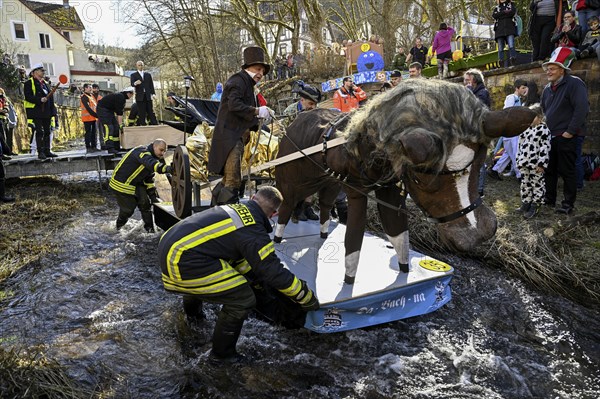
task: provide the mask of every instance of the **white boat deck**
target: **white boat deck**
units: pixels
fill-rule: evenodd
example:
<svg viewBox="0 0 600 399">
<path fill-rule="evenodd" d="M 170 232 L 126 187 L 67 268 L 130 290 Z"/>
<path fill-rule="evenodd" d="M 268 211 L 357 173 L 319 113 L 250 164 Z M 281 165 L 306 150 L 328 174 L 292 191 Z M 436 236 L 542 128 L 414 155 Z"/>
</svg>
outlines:
<svg viewBox="0 0 600 399">
<path fill-rule="evenodd" d="M 355 284 L 344 284 L 345 266 L 344 258 L 345 254 L 344 244 L 345 226 L 332 221 L 329 235 L 327 239 L 320 238 L 318 222 L 308 221 L 295 224 L 290 222 L 286 227 L 282 243 L 275 245 L 277 254 L 284 264 L 300 278 L 306 281 L 315 291 L 322 305 L 346 301 L 346 300 L 406 286 L 452 274 L 453 270 L 450 266 L 415 251 L 410 251 L 409 273 L 400 272 L 395 251 L 390 243 L 369 233 L 365 233 Z M 424 268 L 421 264 L 427 265 L 430 269 Z"/>
</svg>

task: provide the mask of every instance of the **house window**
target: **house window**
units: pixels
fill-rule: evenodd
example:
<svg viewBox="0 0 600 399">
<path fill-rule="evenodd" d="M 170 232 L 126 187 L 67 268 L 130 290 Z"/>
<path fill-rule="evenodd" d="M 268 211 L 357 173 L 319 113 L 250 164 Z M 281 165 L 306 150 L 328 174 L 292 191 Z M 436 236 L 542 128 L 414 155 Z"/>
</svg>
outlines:
<svg viewBox="0 0 600 399">
<path fill-rule="evenodd" d="M 26 30 L 26 26 L 25 23 L 19 22 L 13 22 L 13 32 L 15 40 L 27 40 Z"/>
<path fill-rule="evenodd" d="M 280 51 L 279 51 L 281 55 L 285 57 L 287 53 L 287 44 L 281 44 L 280 47 Z"/>
<path fill-rule="evenodd" d="M 307 34 L 308 32 L 308 23 L 304 22 L 302 23 L 301 24 L 301 33 L 303 34 Z"/>
<path fill-rule="evenodd" d="M 65 38 L 70 41 L 71 41 L 71 36 L 69 31 L 63 31 L 62 33 Z"/>
<path fill-rule="evenodd" d="M 73 50 L 68 50 L 68 56 L 69 64 L 71 67 L 75 65 L 74 59 L 74 55 Z"/>
<path fill-rule="evenodd" d="M 46 72 L 46 76 L 54 76 L 54 64 L 52 63 L 43 63 L 44 68 Z"/>
<path fill-rule="evenodd" d="M 30 59 L 28 54 L 16 54 L 17 63 L 18 65 L 22 65 L 27 69 L 29 69 L 31 66 Z"/>
<path fill-rule="evenodd" d="M 39 34 L 40 44 L 40 48 L 45 49 L 51 49 L 50 36 L 49 34 L 41 33 Z"/>
</svg>

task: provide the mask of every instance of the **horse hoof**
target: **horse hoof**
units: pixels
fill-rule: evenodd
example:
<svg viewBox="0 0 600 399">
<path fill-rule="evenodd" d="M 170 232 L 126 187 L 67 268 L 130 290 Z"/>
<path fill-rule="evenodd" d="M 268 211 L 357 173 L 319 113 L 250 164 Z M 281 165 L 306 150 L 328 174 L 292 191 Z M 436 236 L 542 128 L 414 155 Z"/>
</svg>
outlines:
<svg viewBox="0 0 600 399">
<path fill-rule="evenodd" d="M 355 277 L 350 277 L 352 276 L 345 275 L 344 279 L 344 283 L 351 285 L 354 284 L 355 281 Z"/>
<path fill-rule="evenodd" d="M 321 231 L 320 236 L 322 239 L 326 239 L 328 237 L 328 233 L 324 233 L 322 232 Z"/>
<path fill-rule="evenodd" d="M 399 268 L 401 272 L 408 273 L 409 271 L 409 265 L 407 264 L 399 264 Z"/>
<path fill-rule="evenodd" d="M 281 243 L 282 241 L 282 237 L 274 236 L 273 241 L 276 243 Z"/>
</svg>

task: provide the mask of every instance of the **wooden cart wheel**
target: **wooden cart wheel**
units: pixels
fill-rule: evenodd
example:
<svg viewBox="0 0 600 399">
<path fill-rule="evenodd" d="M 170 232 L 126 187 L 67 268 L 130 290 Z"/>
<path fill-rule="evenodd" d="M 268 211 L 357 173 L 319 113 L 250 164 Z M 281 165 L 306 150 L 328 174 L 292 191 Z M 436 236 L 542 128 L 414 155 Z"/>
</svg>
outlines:
<svg viewBox="0 0 600 399">
<path fill-rule="evenodd" d="M 187 149 L 184 145 L 178 145 L 174 153 L 173 160 L 173 171 L 171 183 L 173 205 L 176 215 L 181 219 L 185 218 L 191 215 L 192 211 L 192 190 L 189 155 Z"/>
</svg>

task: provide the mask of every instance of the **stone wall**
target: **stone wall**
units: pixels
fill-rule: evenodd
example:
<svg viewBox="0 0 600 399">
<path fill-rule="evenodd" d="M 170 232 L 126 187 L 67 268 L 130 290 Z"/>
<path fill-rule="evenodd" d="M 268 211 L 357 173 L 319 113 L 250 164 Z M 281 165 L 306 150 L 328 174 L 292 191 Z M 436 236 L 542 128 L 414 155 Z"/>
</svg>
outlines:
<svg viewBox="0 0 600 399">
<path fill-rule="evenodd" d="M 573 61 L 571 74 L 580 78 L 587 84 L 590 107 L 590 112 L 587 119 L 588 135 L 584 142 L 584 153 L 593 152 L 600 155 L 600 62 L 595 58 Z M 506 68 L 483 72 L 486 79 L 486 85 L 492 96 L 492 109 L 502 109 L 505 96 L 514 92 L 513 84 L 515 80 L 520 78 L 528 81 L 533 81 L 537 84 L 539 95 L 547 83 L 546 75 L 541 66 L 541 62 L 538 62 L 529 64 L 517 66 L 512 68 Z"/>
</svg>

